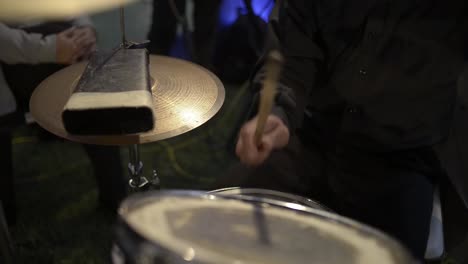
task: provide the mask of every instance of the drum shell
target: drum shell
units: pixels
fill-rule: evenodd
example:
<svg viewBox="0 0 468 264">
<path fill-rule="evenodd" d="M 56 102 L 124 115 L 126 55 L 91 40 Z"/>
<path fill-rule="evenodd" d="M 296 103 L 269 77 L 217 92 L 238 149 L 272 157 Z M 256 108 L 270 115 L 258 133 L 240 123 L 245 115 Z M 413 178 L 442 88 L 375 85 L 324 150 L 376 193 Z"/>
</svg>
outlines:
<svg viewBox="0 0 468 264">
<path fill-rule="evenodd" d="M 163 250 L 158 248 L 151 243 L 135 232 L 119 217 L 115 228 L 115 232 L 114 243 L 111 255 L 112 261 L 115 264 L 134 264 L 141 263 L 142 258 L 148 259 L 149 258 L 153 258 L 150 263 L 156 263 L 165 264 L 165 257 L 163 253 Z M 150 248 L 154 251 L 151 253 L 146 255 L 143 251 L 148 252 Z M 147 250 L 143 250 L 144 247 Z"/>
<path fill-rule="evenodd" d="M 114 243 L 111 255 L 112 260 L 112 264 L 171 264 L 188 263 L 182 257 L 175 254 L 162 246 L 150 241 L 142 236 L 130 227 L 121 215 L 119 215 L 115 227 Z M 197 264 L 198 262 L 193 261 L 189 263 Z"/>
</svg>

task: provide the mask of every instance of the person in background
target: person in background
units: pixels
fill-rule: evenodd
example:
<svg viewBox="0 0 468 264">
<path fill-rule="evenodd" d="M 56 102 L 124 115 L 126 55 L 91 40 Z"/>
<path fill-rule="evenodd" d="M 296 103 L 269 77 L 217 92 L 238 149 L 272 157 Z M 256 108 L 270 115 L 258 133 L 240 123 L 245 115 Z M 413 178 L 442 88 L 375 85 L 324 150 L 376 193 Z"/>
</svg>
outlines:
<svg viewBox="0 0 468 264">
<path fill-rule="evenodd" d="M 188 34 L 187 19 L 185 15 L 186 5 L 187 0 L 153 0 L 153 8 L 152 23 L 148 38 L 151 41 L 148 46 L 148 50 L 152 54 L 169 55 L 176 36 L 178 23 L 182 23 L 184 30 L 184 34 Z M 188 50 L 192 53 L 192 60 L 208 69 L 212 69 L 212 58 L 214 50 L 216 29 L 218 14 L 218 10 L 221 0 L 194 0 L 194 27 L 193 38 L 185 38 Z"/>
<path fill-rule="evenodd" d="M 28 109 L 29 98 L 35 87 L 44 79 L 56 71 L 66 66 L 89 58 L 96 49 L 96 33 L 89 19 L 81 18 L 69 21 L 45 23 L 30 25 L 18 25 L 14 26 L 0 23 L 0 91 L 0 167 L 3 171 L 0 175 L 0 200 L 4 207 L 8 223 L 12 224 L 16 222 L 16 207 L 12 161 L 12 131 L 15 126 L 24 121 L 23 115 Z M 121 161 L 118 147 L 106 147 L 83 145 L 91 161 L 98 186 L 100 203 L 104 206 L 113 210 L 117 208 L 120 200 L 124 198 L 126 193 L 126 186 L 121 168 Z"/>
</svg>

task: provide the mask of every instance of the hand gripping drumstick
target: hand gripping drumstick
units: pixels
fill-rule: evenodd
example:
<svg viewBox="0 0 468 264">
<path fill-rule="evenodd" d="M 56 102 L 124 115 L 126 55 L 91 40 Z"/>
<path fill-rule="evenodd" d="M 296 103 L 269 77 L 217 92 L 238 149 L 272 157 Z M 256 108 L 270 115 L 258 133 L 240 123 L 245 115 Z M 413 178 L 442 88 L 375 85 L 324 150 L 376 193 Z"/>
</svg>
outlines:
<svg viewBox="0 0 468 264">
<path fill-rule="evenodd" d="M 258 112 L 258 116 L 256 128 L 254 136 L 254 142 L 258 147 L 261 143 L 261 138 L 264 131 L 265 125 L 267 118 L 271 111 L 273 105 L 276 92 L 276 88 L 278 83 L 279 78 L 283 61 L 283 58 L 281 54 L 278 50 L 272 50 L 268 55 L 266 63 L 266 73 L 265 78 L 263 82 L 263 88 L 260 94 L 260 102 Z"/>
</svg>

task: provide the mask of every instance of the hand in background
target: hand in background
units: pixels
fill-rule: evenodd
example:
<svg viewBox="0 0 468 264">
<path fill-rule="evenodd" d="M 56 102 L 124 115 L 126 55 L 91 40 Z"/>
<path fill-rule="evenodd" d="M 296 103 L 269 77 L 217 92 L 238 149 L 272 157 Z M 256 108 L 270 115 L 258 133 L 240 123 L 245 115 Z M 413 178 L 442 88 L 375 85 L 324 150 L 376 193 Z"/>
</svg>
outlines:
<svg viewBox="0 0 468 264">
<path fill-rule="evenodd" d="M 82 47 L 83 47 L 83 49 L 81 55 L 78 59 L 79 61 L 83 60 L 87 60 L 93 53 L 96 49 L 96 33 L 94 29 L 92 27 L 86 26 L 87 27 L 82 27 L 76 28 L 73 32 L 73 36 L 76 37 L 76 44 Z"/>
<path fill-rule="evenodd" d="M 57 63 L 62 64 L 72 64 L 84 59 L 88 59 L 95 50 L 96 48 L 96 35 L 94 30 L 90 27 L 85 27 L 79 28 L 73 27 L 57 34 L 56 41 L 56 55 Z"/>
<path fill-rule="evenodd" d="M 56 35 L 56 57 L 57 63 L 62 64 L 72 64 L 77 61 L 78 55 L 81 49 L 76 43 L 76 41 L 73 35 L 73 31 L 76 29 L 73 27 L 61 32 Z"/>
</svg>

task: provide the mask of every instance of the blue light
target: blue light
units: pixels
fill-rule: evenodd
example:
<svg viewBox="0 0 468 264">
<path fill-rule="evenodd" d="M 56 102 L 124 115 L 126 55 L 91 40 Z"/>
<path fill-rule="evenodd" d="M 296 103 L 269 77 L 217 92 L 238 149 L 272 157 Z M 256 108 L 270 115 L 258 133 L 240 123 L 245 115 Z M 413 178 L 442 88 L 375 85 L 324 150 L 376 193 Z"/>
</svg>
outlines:
<svg viewBox="0 0 468 264">
<path fill-rule="evenodd" d="M 192 58 L 191 57 L 187 48 L 185 38 L 181 35 L 179 35 L 177 34 L 173 43 L 171 49 L 169 53 L 169 56 L 187 60 L 189 60 Z"/>
<path fill-rule="evenodd" d="M 252 2 L 252 6 L 255 14 L 260 17 L 266 22 L 267 22 L 270 14 L 274 6 L 274 0 L 253 0 Z"/>
<path fill-rule="evenodd" d="M 242 0 L 223 0 L 220 6 L 219 13 L 219 22 L 222 28 L 223 27 L 228 26 L 233 24 L 236 20 L 238 16 L 238 9 L 240 8 L 245 9 Z"/>
<path fill-rule="evenodd" d="M 237 19 L 239 14 L 246 14 L 247 11 L 243 0 L 223 0 L 220 7 L 219 14 L 219 22 L 221 27 L 226 27 L 232 25 Z M 267 21 L 270 13 L 273 8 L 274 4 L 274 0 L 252 0 L 252 7 L 256 15 L 260 17 L 265 21 Z"/>
</svg>

